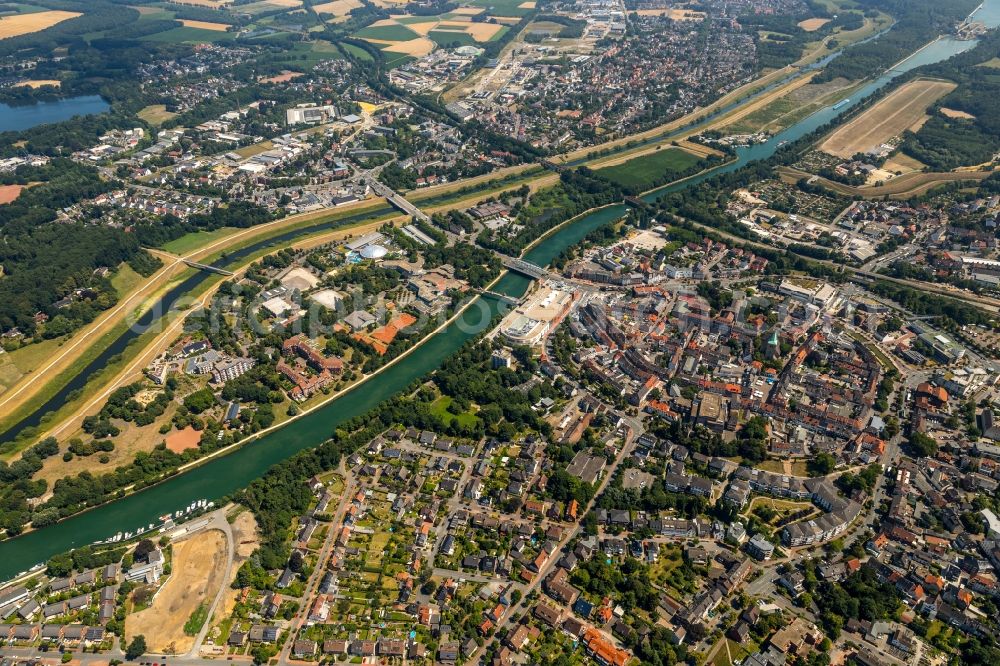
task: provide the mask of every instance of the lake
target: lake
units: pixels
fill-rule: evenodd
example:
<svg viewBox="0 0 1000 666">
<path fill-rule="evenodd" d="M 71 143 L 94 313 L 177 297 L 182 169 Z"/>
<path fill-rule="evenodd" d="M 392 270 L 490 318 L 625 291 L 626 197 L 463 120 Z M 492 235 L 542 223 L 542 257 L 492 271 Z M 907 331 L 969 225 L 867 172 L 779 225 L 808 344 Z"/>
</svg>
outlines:
<svg viewBox="0 0 1000 666">
<path fill-rule="evenodd" d="M 105 100 L 98 95 L 89 95 L 65 99 L 41 102 L 33 104 L 13 106 L 5 104 L 0 104 L 0 131 L 20 131 L 44 124 L 55 123 L 70 119 L 74 116 L 97 114 L 108 110 L 110 106 Z"/>
</svg>

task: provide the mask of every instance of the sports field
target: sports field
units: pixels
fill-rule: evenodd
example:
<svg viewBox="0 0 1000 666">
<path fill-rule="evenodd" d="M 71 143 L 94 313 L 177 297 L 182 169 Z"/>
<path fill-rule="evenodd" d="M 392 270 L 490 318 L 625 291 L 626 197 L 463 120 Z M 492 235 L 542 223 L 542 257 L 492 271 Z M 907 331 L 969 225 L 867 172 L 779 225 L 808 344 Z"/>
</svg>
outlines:
<svg viewBox="0 0 1000 666">
<path fill-rule="evenodd" d="M 824 18 L 812 18 L 801 21 L 796 25 L 807 32 L 812 32 L 817 30 L 830 21 L 830 19 Z"/>
<path fill-rule="evenodd" d="M 908 130 L 915 131 L 927 120 L 926 108 L 957 87 L 954 83 L 935 80 L 916 80 L 905 84 L 852 120 L 841 126 L 826 138 L 819 147 L 823 152 L 846 159 L 860 152 L 867 152 Z"/>
<path fill-rule="evenodd" d="M 695 165 L 700 161 L 698 157 L 678 148 L 671 148 L 663 149 L 637 157 L 617 165 L 599 169 L 595 172 L 614 182 L 627 187 L 636 187 L 643 190 L 653 187 L 662 177 L 666 173 L 683 171 Z"/>
<path fill-rule="evenodd" d="M 64 21 L 82 15 L 77 12 L 52 10 L 7 16 L 0 19 L 0 39 L 4 39 L 32 33 L 46 29 Z"/>
</svg>

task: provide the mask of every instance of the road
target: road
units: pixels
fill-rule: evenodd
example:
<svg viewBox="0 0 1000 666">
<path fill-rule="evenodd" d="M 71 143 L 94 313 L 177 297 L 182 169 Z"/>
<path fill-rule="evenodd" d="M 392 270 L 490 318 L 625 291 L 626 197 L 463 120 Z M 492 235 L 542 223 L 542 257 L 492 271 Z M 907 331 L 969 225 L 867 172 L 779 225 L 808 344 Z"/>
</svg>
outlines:
<svg viewBox="0 0 1000 666">
<path fill-rule="evenodd" d="M 290 626 L 290 638 L 282 648 L 278 656 L 278 665 L 287 664 L 295 638 L 298 633 L 307 622 L 311 606 L 323 577 L 327 572 L 326 565 L 335 543 L 347 509 L 350 505 L 355 494 L 358 490 L 352 474 L 342 463 L 341 473 L 344 474 L 344 482 L 345 486 L 322 546 L 318 554 L 315 566 L 306 583 L 302 597 L 303 602 Z"/>
</svg>

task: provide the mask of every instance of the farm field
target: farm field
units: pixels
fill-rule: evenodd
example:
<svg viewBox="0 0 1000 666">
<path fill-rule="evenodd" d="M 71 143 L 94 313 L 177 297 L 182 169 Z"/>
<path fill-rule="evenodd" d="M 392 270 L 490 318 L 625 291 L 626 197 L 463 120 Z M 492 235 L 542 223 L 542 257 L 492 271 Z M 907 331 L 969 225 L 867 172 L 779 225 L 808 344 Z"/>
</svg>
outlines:
<svg viewBox="0 0 1000 666">
<path fill-rule="evenodd" d="M 621 185 L 643 189 L 650 189 L 665 172 L 681 172 L 695 165 L 700 161 L 699 157 L 678 148 L 666 148 L 637 157 L 617 165 L 598 169 L 597 173 Z"/>
<path fill-rule="evenodd" d="M 211 602 L 212 597 L 222 585 L 226 559 L 226 543 L 223 534 L 217 530 L 210 530 L 173 544 L 172 574 L 156 595 L 150 607 L 127 617 L 126 624 L 127 636 L 144 635 L 151 651 L 176 654 L 188 651 L 193 644 L 193 637 L 185 633 L 184 626 L 198 609 Z"/>
<path fill-rule="evenodd" d="M 182 26 L 147 36 L 142 38 L 147 40 L 171 43 L 196 43 L 233 40 L 235 33 L 231 33 L 186 26 Z"/>
<path fill-rule="evenodd" d="M 64 21 L 82 15 L 77 12 L 52 10 L 7 16 L 0 18 L 0 39 L 4 39 L 32 33 L 46 29 Z"/>
<path fill-rule="evenodd" d="M 339 22 L 347 19 L 351 10 L 362 6 L 360 0 L 333 0 L 335 1 L 314 5 L 313 9 L 325 18 L 334 22 Z M 333 17 L 331 20 L 329 16 Z"/>
<path fill-rule="evenodd" d="M 867 152 L 907 130 L 916 130 L 928 118 L 926 111 L 931 104 L 955 89 L 956 85 L 952 82 L 929 80 L 916 80 L 905 84 L 853 119 L 832 132 L 820 145 L 819 149 L 829 154 L 846 159 L 860 152 Z"/>
<path fill-rule="evenodd" d="M 534 9 L 535 2 L 527 2 L 524 0 L 472 0 L 469 4 L 475 7 L 480 7 L 488 9 L 491 15 L 503 17 L 520 17 L 526 15 Z"/>
<path fill-rule="evenodd" d="M 227 31 L 230 26 L 228 24 L 222 23 L 185 19 L 181 19 L 181 23 L 186 27 L 206 30 L 223 32 Z"/>
</svg>

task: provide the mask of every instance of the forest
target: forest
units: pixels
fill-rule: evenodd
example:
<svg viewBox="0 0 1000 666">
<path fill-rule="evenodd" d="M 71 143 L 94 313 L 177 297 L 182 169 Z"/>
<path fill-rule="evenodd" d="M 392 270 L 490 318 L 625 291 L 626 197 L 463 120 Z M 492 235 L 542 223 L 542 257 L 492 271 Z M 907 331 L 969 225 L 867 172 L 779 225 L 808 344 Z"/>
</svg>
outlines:
<svg viewBox="0 0 1000 666">
<path fill-rule="evenodd" d="M 825 83 L 841 77 L 853 80 L 859 80 L 881 73 L 940 35 L 951 31 L 954 24 L 961 21 L 977 7 L 981 0 L 952 0 L 946 3 L 935 0 L 859 0 L 858 6 L 867 12 L 879 10 L 887 13 L 896 19 L 896 23 L 886 33 L 874 40 L 855 44 L 834 60 L 813 79 L 813 83 Z"/>
<path fill-rule="evenodd" d="M 0 226 L 6 241 L 0 248 L 0 263 L 3 267 L 4 279 L 0 281 L 0 330 L 7 331 L 15 327 L 28 336 L 33 335 L 37 326 L 35 314 L 40 312 L 48 314 L 47 337 L 56 337 L 70 332 L 116 302 L 117 296 L 108 279 L 94 273 L 99 268 L 116 269 L 122 262 L 131 261 L 146 274 L 151 274 L 159 265 L 158 261 L 150 261 L 135 236 L 116 228 L 55 221 L 59 209 L 109 190 L 113 184 L 100 180 L 96 169 L 65 159 L 55 159 L 45 166 L 37 167 L 22 166 L 2 179 L 5 184 L 42 183 L 25 189 L 16 200 L 0 207 Z M 54 307 L 55 302 L 70 298 L 62 307 Z"/>
</svg>

